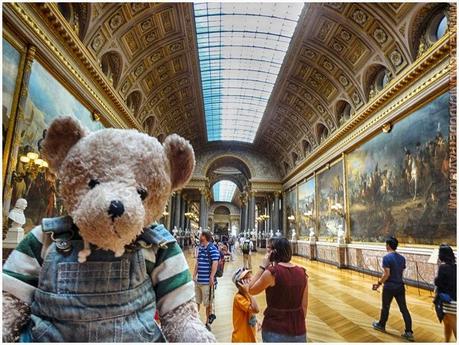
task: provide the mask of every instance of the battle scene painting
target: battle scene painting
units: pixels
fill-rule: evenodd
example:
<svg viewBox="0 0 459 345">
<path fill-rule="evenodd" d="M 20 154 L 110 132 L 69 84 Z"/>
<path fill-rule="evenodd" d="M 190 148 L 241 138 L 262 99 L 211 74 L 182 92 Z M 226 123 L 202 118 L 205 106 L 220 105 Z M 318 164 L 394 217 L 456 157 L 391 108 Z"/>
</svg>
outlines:
<svg viewBox="0 0 459 345">
<path fill-rule="evenodd" d="M 287 227 L 286 232 L 289 239 L 291 238 L 292 230 L 293 229 L 295 229 L 295 231 L 299 231 L 296 227 L 297 223 L 297 191 L 296 187 L 286 193 L 286 209 L 287 223 Z"/>
<path fill-rule="evenodd" d="M 456 215 L 454 210 L 448 209 L 449 187 L 449 93 L 445 93 L 404 119 L 396 123 L 390 133 L 381 133 L 348 155 L 346 161 L 350 207 L 351 235 L 352 241 L 379 242 L 389 235 L 395 235 L 401 243 L 414 244 L 439 244 L 445 242 L 456 246 Z"/>
<path fill-rule="evenodd" d="M 299 238 L 303 239 L 309 237 L 311 227 L 315 233 L 316 232 L 314 218 L 316 214 L 315 209 L 315 182 L 314 178 L 312 178 L 298 185 L 298 205 L 299 227 Z"/>
<path fill-rule="evenodd" d="M 344 228 L 345 224 L 343 215 L 344 209 L 343 169 L 343 164 L 341 159 L 339 162 L 331 166 L 330 169 L 326 169 L 317 175 L 317 182 L 319 227 L 318 235 L 320 240 L 333 241 L 337 238 L 338 232 L 344 232 Z"/>
<path fill-rule="evenodd" d="M 3 37 L 2 44 L 2 58 L 3 60 L 2 69 L 2 132 L 3 136 L 2 141 L 2 148 L 5 149 L 5 141 L 10 117 L 12 114 L 13 99 L 16 87 L 19 65 L 21 57 L 20 53 L 6 40 Z"/>
<path fill-rule="evenodd" d="M 77 118 L 85 127 L 91 131 L 104 128 L 101 122 L 93 121 L 90 111 L 86 108 L 57 80 L 37 61 L 33 61 L 29 84 L 28 95 L 24 109 L 24 114 L 22 130 L 19 134 L 19 156 L 23 156 L 30 152 L 39 153 L 39 142 L 43 137 L 45 130 L 56 117 L 65 115 Z M 26 173 L 26 165 L 19 161 L 15 171 L 20 175 L 25 175 L 21 178 L 15 178 L 13 182 L 13 189 L 12 206 L 18 198 L 26 198 L 28 206 L 25 212 L 27 222 L 24 228 L 26 231 L 38 224 L 43 217 L 57 216 L 64 213 L 62 202 L 59 196 L 59 182 L 47 168 L 35 175 Z"/>
</svg>

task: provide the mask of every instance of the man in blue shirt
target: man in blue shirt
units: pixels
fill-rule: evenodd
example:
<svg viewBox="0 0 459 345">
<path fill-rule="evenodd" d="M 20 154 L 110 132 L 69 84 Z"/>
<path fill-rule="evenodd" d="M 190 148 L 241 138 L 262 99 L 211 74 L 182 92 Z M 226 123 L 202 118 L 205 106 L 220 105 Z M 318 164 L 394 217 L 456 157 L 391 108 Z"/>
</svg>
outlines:
<svg viewBox="0 0 459 345">
<path fill-rule="evenodd" d="M 209 318 L 212 312 L 212 305 L 214 297 L 214 287 L 216 283 L 215 275 L 217 270 L 220 254 L 216 246 L 211 243 L 212 237 L 211 233 L 207 231 L 202 231 L 200 238 L 200 244 L 198 248 L 198 255 L 193 276 L 193 280 L 195 281 L 195 296 L 199 311 L 201 303 L 206 307 L 206 326 L 210 331 Z"/>
<path fill-rule="evenodd" d="M 377 290 L 383 283 L 384 285 L 382 295 L 382 308 L 379 322 L 374 320 L 373 324 L 373 328 L 380 331 L 385 331 L 385 326 L 388 319 L 390 307 L 393 298 L 395 298 L 403 317 L 405 325 L 405 331 L 401 336 L 410 341 L 414 341 L 411 317 L 406 304 L 405 291 L 403 279 L 403 272 L 406 267 L 406 262 L 403 256 L 396 252 L 398 246 L 398 242 L 396 238 L 391 236 L 386 241 L 386 249 L 388 253 L 384 256 L 382 265 L 384 272 L 378 283 L 373 285 L 373 290 Z"/>
</svg>

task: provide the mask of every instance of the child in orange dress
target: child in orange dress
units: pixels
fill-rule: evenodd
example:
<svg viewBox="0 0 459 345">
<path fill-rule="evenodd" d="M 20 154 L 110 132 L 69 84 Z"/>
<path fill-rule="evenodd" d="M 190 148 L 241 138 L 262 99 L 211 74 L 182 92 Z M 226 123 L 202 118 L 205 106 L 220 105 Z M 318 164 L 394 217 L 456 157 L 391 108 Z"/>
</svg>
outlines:
<svg viewBox="0 0 459 345">
<path fill-rule="evenodd" d="M 259 309 L 255 299 L 248 292 L 248 285 L 251 278 L 251 271 L 240 267 L 233 275 L 232 280 L 238 289 L 238 292 L 235 294 L 233 304 L 233 325 L 232 342 L 256 342 L 256 331 L 257 320 L 255 314 L 259 313 Z"/>
</svg>

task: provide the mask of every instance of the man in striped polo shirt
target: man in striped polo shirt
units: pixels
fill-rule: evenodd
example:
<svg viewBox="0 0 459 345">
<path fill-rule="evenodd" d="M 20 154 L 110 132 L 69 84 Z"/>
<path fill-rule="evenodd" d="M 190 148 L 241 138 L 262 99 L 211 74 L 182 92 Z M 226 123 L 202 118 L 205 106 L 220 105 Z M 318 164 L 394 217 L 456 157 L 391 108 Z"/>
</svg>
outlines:
<svg viewBox="0 0 459 345">
<path fill-rule="evenodd" d="M 212 237 L 211 233 L 207 231 L 203 231 L 200 236 L 200 245 L 198 251 L 197 263 L 195 267 L 193 278 L 195 282 L 195 295 L 197 306 L 198 304 L 198 311 L 202 303 L 206 308 L 206 326 L 209 331 L 210 329 L 209 320 L 212 310 L 212 305 L 214 297 L 214 287 L 216 283 L 215 275 L 217 270 L 220 254 L 216 246 L 211 243 Z"/>
</svg>

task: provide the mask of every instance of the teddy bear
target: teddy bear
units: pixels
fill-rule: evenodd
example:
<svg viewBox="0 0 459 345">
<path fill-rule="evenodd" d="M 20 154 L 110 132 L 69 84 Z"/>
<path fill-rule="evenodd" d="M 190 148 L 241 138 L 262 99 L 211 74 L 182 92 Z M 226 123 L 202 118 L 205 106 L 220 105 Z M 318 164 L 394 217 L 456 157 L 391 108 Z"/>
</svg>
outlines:
<svg viewBox="0 0 459 345">
<path fill-rule="evenodd" d="M 164 226 L 155 222 L 161 216 L 171 192 L 182 188 L 190 180 L 195 164 L 194 151 L 189 142 L 175 134 L 168 136 L 162 144 L 155 138 L 133 129 L 107 128 L 90 133 L 73 117 L 59 117 L 52 122 L 40 144 L 40 150 L 50 169 L 59 179 L 61 196 L 67 216 L 43 219 L 40 225 L 32 229 L 9 256 L 3 267 L 3 341 L 66 342 L 215 342 L 215 338 L 200 320 L 194 298 L 194 286 L 185 257 L 175 239 Z M 153 316 L 158 312 L 160 327 Z"/>
</svg>

